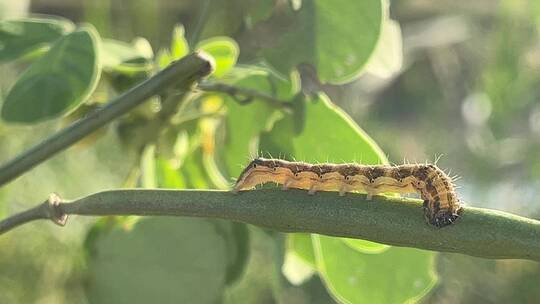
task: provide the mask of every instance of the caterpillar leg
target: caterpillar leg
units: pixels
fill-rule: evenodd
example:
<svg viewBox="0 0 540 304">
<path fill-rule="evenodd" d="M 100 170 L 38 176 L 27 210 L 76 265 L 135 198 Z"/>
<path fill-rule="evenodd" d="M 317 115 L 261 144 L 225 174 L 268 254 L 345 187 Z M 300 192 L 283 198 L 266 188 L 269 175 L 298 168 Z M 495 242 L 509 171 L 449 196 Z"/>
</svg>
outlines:
<svg viewBox="0 0 540 304">
<path fill-rule="evenodd" d="M 314 195 L 317 191 L 317 186 L 315 183 L 311 185 L 308 191 L 309 196 L 310 195 Z"/>
<path fill-rule="evenodd" d="M 424 215 L 428 223 L 438 228 L 441 228 L 450 225 L 456 221 L 459 217 L 459 210 L 454 211 L 447 209 L 441 209 L 437 200 L 432 205 L 428 200 L 424 200 L 423 208 L 424 210 Z"/>
<path fill-rule="evenodd" d="M 371 199 L 372 201 L 373 196 L 377 194 L 377 192 L 373 190 L 367 189 L 365 190 L 367 191 L 366 200 L 370 201 Z"/>
<path fill-rule="evenodd" d="M 282 186 L 282 190 L 288 190 L 293 183 L 293 180 L 291 179 L 287 179 L 283 184 Z"/>
<path fill-rule="evenodd" d="M 339 190 L 339 196 L 345 196 L 345 195 L 348 191 L 349 190 L 347 186 L 346 185 L 342 185 Z"/>
<path fill-rule="evenodd" d="M 434 217 L 430 223 L 431 224 L 439 228 L 449 225 L 453 223 L 457 220 L 459 216 L 457 213 L 452 213 L 451 211 L 445 210 L 447 211 L 441 211 L 434 216 Z"/>
<path fill-rule="evenodd" d="M 362 183 L 362 185 L 364 189 L 365 192 L 366 190 L 366 200 L 370 201 L 371 199 L 372 201 L 373 196 L 377 194 L 378 193 L 377 189 L 370 185 L 371 184 L 366 184 Z"/>
</svg>

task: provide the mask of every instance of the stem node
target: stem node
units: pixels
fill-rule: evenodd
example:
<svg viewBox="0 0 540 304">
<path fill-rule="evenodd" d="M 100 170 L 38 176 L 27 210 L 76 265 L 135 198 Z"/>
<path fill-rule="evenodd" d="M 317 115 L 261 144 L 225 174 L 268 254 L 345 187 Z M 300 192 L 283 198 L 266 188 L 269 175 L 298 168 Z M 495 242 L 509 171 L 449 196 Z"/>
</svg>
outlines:
<svg viewBox="0 0 540 304">
<path fill-rule="evenodd" d="M 56 224 L 60 226 L 65 226 L 69 216 L 65 213 L 63 211 L 60 204 L 64 202 L 62 198 L 56 193 L 51 193 L 49 197 L 45 203 L 47 207 L 47 212 L 48 218 Z"/>
</svg>

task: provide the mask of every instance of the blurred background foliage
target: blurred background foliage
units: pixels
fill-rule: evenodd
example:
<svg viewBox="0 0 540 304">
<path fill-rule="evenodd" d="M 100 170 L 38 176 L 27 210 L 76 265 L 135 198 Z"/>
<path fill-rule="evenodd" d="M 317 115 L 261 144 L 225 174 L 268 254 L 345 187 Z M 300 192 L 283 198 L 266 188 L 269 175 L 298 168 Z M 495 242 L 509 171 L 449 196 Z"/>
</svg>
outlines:
<svg viewBox="0 0 540 304">
<path fill-rule="evenodd" d="M 100 71 L 79 75 L 96 88 L 88 101 L 58 121 L 46 121 L 34 126 L 0 123 L 0 161 L 4 161 L 150 75 L 154 57 L 161 68 L 193 49 L 205 49 L 217 59 L 220 69 L 209 80 L 260 90 L 293 104 L 293 114 L 259 100 L 243 104 L 226 94 L 197 94 L 154 145 L 140 142 L 140 128 L 159 107 L 159 99 L 153 99 L 121 120 L 0 189 L 0 213 L 2 217 L 38 203 L 55 190 L 70 199 L 105 189 L 124 187 L 226 188 L 255 150 L 310 161 L 417 162 L 432 161 L 442 154 L 439 165 L 461 176 L 459 193 L 468 204 L 504 210 L 530 217 L 540 216 L 537 200 L 540 180 L 540 111 L 538 83 L 540 79 L 540 4 L 533 0 L 428 1 L 424 0 L 391 1 L 388 17 L 384 8 L 379 18 L 387 21 L 380 29 L 368 13 L 359 19 L 357 12 L 373 12 L 381 2 L 254 0 L 67 1 L 63 0 L 0 1 L 0 18 L 7 19 L 42 14 L 60 16 L 76 23 L 91 23 L 102 38 L 102 74 L 99 82 L 91 84 Z M 425 303 L 536 303 L 540 297 L 537 287 L 540 269 L 535 262 L 488 260 L 453 254 L 442 254 L 318 236 L 282 234 L 228 222 L 184 219 L 127 218 L 76 218 L 63 230 L 46 223 L 32 223 L 0 238 L 0 303 L 115 303 L 143 301 L 214 303 L 332 303 L 336 298 L 356 303 L 392 303 L 415 299 Z M 0 56 L 0 98 L 4 100 L 23 70 L 45 50 L 33 50 L 17 61 Z M 43 40 L 72 31 L 75 25 L 64 20 L 64 27 L 53 27 Z M 381 150 L 330 103 L 331 99 L 376 141 Z M 325 12 L 316 19 L 309 18 L 312 11 Z M 299 63 L 311 63 L 293 71 L 289 68 Z M 300 88 L 313 96 L 298 95 Z M 18 115 L 6 114 L 17 122 Z M 264 59 L 272 69 L 259 63 Z"/>
</svg>

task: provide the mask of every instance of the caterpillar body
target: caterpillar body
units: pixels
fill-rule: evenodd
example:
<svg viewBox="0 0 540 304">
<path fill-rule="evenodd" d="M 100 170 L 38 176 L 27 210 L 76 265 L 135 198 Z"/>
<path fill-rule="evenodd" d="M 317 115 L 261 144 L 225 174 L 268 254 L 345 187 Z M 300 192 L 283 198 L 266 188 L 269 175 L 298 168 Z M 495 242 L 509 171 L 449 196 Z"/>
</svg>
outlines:
<svg viewBox="0 0 540 304">
<path fill-rule="evenodd" d="M 284 190 L 291 188 L 308 190 L 308 194 L 314 194 L 318 191 L 337 191 L 341 197 L 348 192 L 365 191 L 369 200 L 373 195 L 384 192 L 405 193 L 418 193 L 424 201 L 424 214 L 427 222 L 437 227 L 442 227 L 452 224 L 459 216 L 461 205 L 451 178 L 435 165 L 429 164 L 380 165 L 338 164 L 325 163 L 321 164 L 311 164 L 303 162 L 293 162 L 277 159 L 256 158 L 243 170 L 233 188 L 233 192 L 251 189 L 258 185 L 273 182 L 281 185 Z"/>
</svg>

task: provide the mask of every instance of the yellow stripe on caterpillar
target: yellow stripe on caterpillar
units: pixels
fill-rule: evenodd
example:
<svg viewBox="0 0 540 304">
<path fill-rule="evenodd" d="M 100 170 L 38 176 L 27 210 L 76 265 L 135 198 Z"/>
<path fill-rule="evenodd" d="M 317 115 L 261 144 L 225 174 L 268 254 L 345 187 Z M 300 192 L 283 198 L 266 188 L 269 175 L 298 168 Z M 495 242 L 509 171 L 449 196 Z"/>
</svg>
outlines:
<svg viewBox="0 0 540 304">
<path fill-rule="evenodd" d="M 353 163 L 343 164 L 333 164 L 329 163 L 317 164 L 312 164 L 301 162 L 294 162 L 278 159 L 256 158 L 242 172 L 233 188 L 233 192 L 252 189 L 258 185 L 273 182 L 281 185 L 284 190 L 291 188 L 308 190 L 308 194 L 314 194 L 318 191 L 338 191 L 341 196 L 348 192 L 361 191 L 368 193 L 368 200 L 373 195 L 384 192 L 405 193 L 418 193 L 424 201 L 424 214 L 427 222 L 437 227 L 442 227 L 453 223 L 459 216 L 461 205 L 451 178 L 436 166 L 431 164 L 377 165 L 361 165 Z"/>
</svg>

